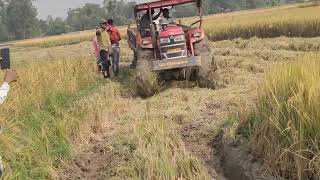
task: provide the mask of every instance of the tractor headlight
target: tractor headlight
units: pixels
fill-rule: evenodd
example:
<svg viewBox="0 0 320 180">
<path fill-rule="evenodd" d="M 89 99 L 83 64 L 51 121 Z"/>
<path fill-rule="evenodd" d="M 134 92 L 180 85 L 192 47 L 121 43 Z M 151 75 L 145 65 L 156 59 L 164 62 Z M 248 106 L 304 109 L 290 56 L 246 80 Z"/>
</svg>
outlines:
<svg viewBox="0 0 320 180">
<path fill-rule="evenodd" d="M 183 35 L 177 35 L 179 36 L 175 36 L 174 39 L 175 42 L 184 41 L 185 41 L 185 36 Z"/>
<path fill-rule="evenodd" d="M 202 33 L 200 32 L 195 32 L 194 34 L 193 32 L 193 37 L 196 38 L 197 38 L 201 37 Z"/>
<path fill-rule="evenodd" d="M 142 43 L 144 45 L 146 45 L 151 44 L 151 40 L 143 40 Z"/>
<path fill-rule="evenodd" d="M 165 44 L 170 43 L 170 39 L 167 37 L 165 38 L 160 38 L 160 44 Z"/>
</svg>

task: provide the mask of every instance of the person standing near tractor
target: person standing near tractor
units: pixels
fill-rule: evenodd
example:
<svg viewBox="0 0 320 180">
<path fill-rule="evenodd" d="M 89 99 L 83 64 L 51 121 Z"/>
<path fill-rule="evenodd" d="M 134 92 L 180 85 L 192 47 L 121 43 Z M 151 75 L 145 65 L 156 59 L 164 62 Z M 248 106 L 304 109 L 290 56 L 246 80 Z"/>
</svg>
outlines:
<svg viewBox="0 0 320 180">
<path fill-rule="evenodd" d="M 115 76 L 118 76 L 119 71 L 120 53 L 120 46 L 119 42 L 121 41 L 121 35 L 119 30 L 114 24 L 114 23 L 113 19 L 110 19 L 107 21 L 108 25 L 108 32 L 109 34 L 112 47 L 113 53 L 111 57 L 112 57 L 112 68 Z"/>
<path fill-rule="evenodd" d="M 16 71 L 12 70 L 6 70 L 6 73 L 3 84 L 0 87 L 0 105 L 3 104 L 6 98 L 7 97 L 10 90 L 10 83 L 16 81 L 17 76 Z M 2 158 L 0 155 L 0 178 L 3 175 L 4 171 L 4 167 L 2 162 Z M 0 60 L 1 62 L 1 58 Z"/>
<path fill-rule="evenodd" d="M 107 26 L 107 21 L 103 19 L 101 19 L 99 23 L 101 27 L 96 30 L 96 35 L 97 41 L 99 45 L 100 51 L 100 56 L 102 65 L 102 69 L 104 77 L 106 78 L 110 78 L 110 65 L 111 65 L 109 57 L 112 53 L 112 48 L 110 38 L 108 33 L 107 30 L 108 24 Z"/>
</svg>

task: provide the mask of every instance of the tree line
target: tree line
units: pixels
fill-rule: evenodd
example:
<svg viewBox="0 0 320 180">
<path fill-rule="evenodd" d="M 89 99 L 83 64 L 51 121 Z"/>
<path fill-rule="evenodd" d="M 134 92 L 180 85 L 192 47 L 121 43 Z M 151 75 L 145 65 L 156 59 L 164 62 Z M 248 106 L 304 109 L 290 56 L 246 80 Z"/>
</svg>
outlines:
<svg viewBox="0 0 320 180">
<path fill-rule="evenodd" d="M 103 5 L 88 3 L 80 8 L 69 9 L 67 16 L 65 19 L 59 17 L 55 18 L 48 16 L 45 20 L 37 18 L 37 10 L 33 3 L 34 0 L 0 0 L 0 41 L 16 40 L 49 35 L 56 35 L 76 31 L 88 30 L 97 27 L 97 20 L 104 18 L 113 18 L 117 25 L 124 25 L 133 21 L 134 17 L 133 12 L 133 7 L 137 4 L 134 0 L 129 2 L 122 0 L 104 0 Z M 282 4 L 299 2 L 304 0 L 203 0 L 204 14 L 210 14 L 233 11 L 245 9 L 250 9 L 270 6 L 274 6 Z M 175 17 L 183 17 L 194 16 L 197 12 L 195 6 L 191 4 L 175 6 Z"/>
</svg>

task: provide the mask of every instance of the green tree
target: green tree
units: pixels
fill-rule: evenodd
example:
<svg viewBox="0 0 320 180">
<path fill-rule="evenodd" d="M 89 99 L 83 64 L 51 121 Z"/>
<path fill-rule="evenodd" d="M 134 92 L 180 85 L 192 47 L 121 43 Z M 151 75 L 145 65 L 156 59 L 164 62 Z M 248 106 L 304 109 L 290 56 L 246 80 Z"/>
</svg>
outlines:
<svg viewBox="0 0 320 180">
<path fill-rule="evenodd" d="M 246 0 L 246 8 L 251 9 L 257 8 L 257 3 L 256 5 L 257 1 L 255 0 Z"/>
<path fill-rule="evenodd" d="M 105 10 L 102 8 L 97 4 L 87 3 L 81 8 L 71 9 L 67 12 L 68 16 L 66 20 L 67 25 L 71 28 L 68 29 L 71 31 L 76 31 L 92 29 L 96 27 L 97 25 L 98 20 L 104 18 L 105 16 Z"/>
<path fill-rule="evenodd" d="M 1 0 L 0 1 L 0 25 L 1 23 L 0 28 L 0 41 L 3 41 L 8 40 L 8 33 L 6 21 L 5 16 L 6 18 L 6 9 L 5 2 Z"/>
<path fill-rule="evenodd" d="M 123 0 L 104 0 L 104 7 L 106 10 L 106 15 L 107 19 L 110 18 L 114 19 L 114 22 L 118 25 L 123 25 L 128 23 L 129 21 L 130 23 L 130 19 L 133 19 L 133 9 L 136 4 L 136 2 L 125 3 Z"/>
<path fill-rule="evenodd" d="M 178 17 L 183 17 L 196 16 L 197 14 L 197 9 L 195 4 L 193 3 L 191 4 L 187 4 L 176 6 L 175 7 L 176 12 L 174 14 L 175 17 L 180 18 Z"/>
<path fill-rule="evenodd" d="M 65 22 L 62 18 L 52 18 L 52 16 L 48 16 L 47 21 L 48 26 L 47 35 L 58 35 L 66 32 L 65 25 L 66 27 Z"/>
<path fill-rule="evenodd" d="M 42 37 L 42 35 L 46 35 L 49 29 L 49 26 L 47 22 L 43 20 L 40 19 L 38 23 L 39 25 L 39 33 Z"/>
<path fill-rule="evenodd" d="M 37 11 L 35 7 L 33 6 L 32 1 L 34 0 L 8 0 L 8 5 L 6 9 L 6 22 L 9 33 L 14 39 L 23 39 L 35 36 L 38 32 L 38 26 Z"/>
</svg>

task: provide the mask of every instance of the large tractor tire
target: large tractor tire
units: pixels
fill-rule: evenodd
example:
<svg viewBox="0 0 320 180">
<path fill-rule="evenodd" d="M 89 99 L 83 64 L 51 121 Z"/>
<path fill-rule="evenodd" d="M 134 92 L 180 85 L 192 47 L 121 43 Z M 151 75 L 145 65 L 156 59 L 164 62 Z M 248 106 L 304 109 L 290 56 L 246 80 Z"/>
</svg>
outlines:
<svg viewBox="0 0 320 180">
<path fill-rule="evenodd" d="M 149 97 L 155 95 L 159 88 L 160 87 L 157 74 L 156 73 L 152 71 L 151 61 L 154 57 L 153 56 L 153 52 L 149 50 L 141 50 L 135 53 L 136 59 L 137 57 L 136 66 L 135 87 L 135 89 L 137 94 L 141 96 L 142 97 Z"/>
<path fill-rule="evenodd" d="M 206 37 L 201 41 L 199 42 L 194 44 L 194 47 L 195 55 L 201 55 L 201 61 L 202 65 L 199 70 L 197 77 L 197 82 L 199 87 L 206 88 L 210 88 L 215 89 L 217 82 L 216 78 L 217 78 L 215 71 L 217 70 L 217 66 L 214 60 L 214 58 L 213 53 L 209 45 L 209 41 L 207 37 Z"/>
</svg>

